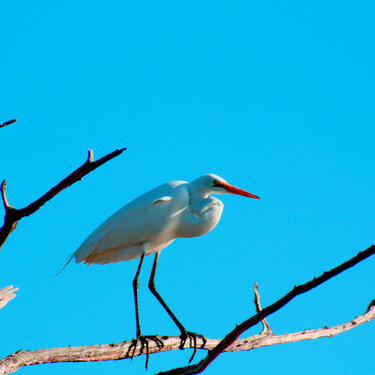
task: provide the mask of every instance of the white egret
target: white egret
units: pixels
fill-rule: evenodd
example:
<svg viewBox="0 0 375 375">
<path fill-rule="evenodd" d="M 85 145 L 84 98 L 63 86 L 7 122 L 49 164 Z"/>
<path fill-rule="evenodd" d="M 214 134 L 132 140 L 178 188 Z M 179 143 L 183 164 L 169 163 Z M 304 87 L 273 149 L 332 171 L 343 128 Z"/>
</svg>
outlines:
<svg viewBox="0 0 375 375">
<path fill-rule="evenodd" d="M 157 341 L 156 336 L 143 336 L 140 329 L 138 303 L 138 278 L 144 258 L 148 255 L 156 252 L 148 286 L 151 291 L 159 301 L 177 326 L 181 333 L 181 348 L 189 335 L 196 342 L 196 334 L 186 330 L 169 308 L 156 290 L 154 280 L 160 251 L 179 237 L 194 237 L 203 235 L 213 229 L 219 222 L 223 208 L 223 202 L 209 195 L 230 193 L 258 199 L 258 197 L 246 191 L 229 184 L 222 178 L 213 174 L 208 174 L 200 177 L 190 183 L 183 181 L 174 181 L 159 186 L 142 195 L 129 203 L 111 216 L 90 235 L 69 259 L 67 265 L 74 257 L 77 263 L 83 262 L 89 265 L 94 264 L 104 264 L 141 258 L 133 282 L 136 318 L 136 334 L 135 345 L 138 339 L 148 347 L 147 337 Z"/>
</svg>

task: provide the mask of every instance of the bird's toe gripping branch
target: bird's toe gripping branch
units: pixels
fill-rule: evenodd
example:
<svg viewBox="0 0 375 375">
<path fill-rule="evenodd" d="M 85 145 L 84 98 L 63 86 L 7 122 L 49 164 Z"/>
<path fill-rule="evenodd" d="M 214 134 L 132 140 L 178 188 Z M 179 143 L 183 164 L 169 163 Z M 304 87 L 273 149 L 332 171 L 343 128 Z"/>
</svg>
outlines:
<svg viewBox="0 0 375 375">
<path fill-rule="evenodd" d="M 188 338 L 189 338 L 189 347 L 194 349 L 192 355 L 189 360 L 189 364 L 192 361 L 197 351 L 197 337 L 201 339 L 203 344 L 199 347 L 202 349 L 204 348 L 207 341 L 207 339 L 203 335 L 188 331 L 182 332 L 182 333 L 180 337 L 181 338 L 180 347 L 181 350 L 184 349 L 185 344 Z"/>
<path fill-rule="evenodd" d="M 146 361 L 145 365 L 146 371 L 148 367 L 149 355 L 149 340 L 154 341 L 157 346 L 160 349 L 164 347 L 164 344 L 158 335 L 150 335 L 146 336 L 140 335 L 138 337 L 132 340 L 132 344 L 129 347 L 127 353 L 127 357 L 129 357 L 133 359 L 139 341 L 141 345 L 140 350 L 140 354 L 142 354 L 144 350 L 145 348 L 146 350 Z M 133 352 L 130 354 L 131 350 Z"/>
</svg>

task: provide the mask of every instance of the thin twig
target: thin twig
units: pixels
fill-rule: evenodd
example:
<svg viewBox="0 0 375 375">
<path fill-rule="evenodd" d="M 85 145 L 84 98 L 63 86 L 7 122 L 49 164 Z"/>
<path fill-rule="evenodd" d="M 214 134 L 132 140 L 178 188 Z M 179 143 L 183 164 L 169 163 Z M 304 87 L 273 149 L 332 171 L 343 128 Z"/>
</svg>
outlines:
<svg viewBox="0 0 375 375">
<path fill-rule="evenodd" d="M 200 373 L 223 352 L 234 343 L 241 334 L 251 327 L 257 324 L 263 319 L 281 308 L 297 296 L 314 288 L 363 260 L 367 258 L 375 253 L 375 246 L 373 245 L 367 249 L 359 253 L 354 257 L 320 276 L 302 285 L 297 285 L 288 293 L 283 297 L 271 305 L 267 307 L 252 317 L 248 319 L 239 325 L 226 336 L 213 350 L 209 352 L 207 356 L 197 364 L 174 369 L 170 371 L 160 373 L 159 375 L 187 375 Z"/>
<path fill-rule="evenodd" d="M 3 203 L 3 204 L 5 211 L 7 211 L 11 208 L 10 207 L 6 194 L 6 180 L 2 180 L 4 181 L 1 184 L 1 195 Z"/>
<path fill-rule="evenodd" d="M 6 181 L 4 180 L 1 186 L 1 194 L 5 210 L 4 224 L 0 230 L 0 249 L 10 234 L 16 227 L 19 220 L 34 213 L 48 201 L 50 200 L 59 193 L 74 183 L 82 179 L 86 175 L 108 161 L 121 154 L 127 148 L 118 149 L 94 162 L 92 150 L 89 150 L 87 159 L 82 166 L 77 169 L 65 178 L 41 197 L 22 209 L 16 209 L 9 205 L 6 195 Z"/>
<path fill-rule="evenodd" d="M 13 119 L 6 121 L 0 124 L 0 128 L 7 126 L 19 120 L 17 119 Z"/>
<path fill-rule="evenodd" d="M 254 302 L 256 306 L 256 310 L 258 314 L 262 309 L 261 310 L 260 300 L 260 296 L 258 290 L 258 284 L 259 283 L 255 282 L 254 287 Z M 266 319 L 264 318 L 262 321 L 263 329 L 262 334 L 271 334 L 272 332 L 272 331 Z"/>
</svg>

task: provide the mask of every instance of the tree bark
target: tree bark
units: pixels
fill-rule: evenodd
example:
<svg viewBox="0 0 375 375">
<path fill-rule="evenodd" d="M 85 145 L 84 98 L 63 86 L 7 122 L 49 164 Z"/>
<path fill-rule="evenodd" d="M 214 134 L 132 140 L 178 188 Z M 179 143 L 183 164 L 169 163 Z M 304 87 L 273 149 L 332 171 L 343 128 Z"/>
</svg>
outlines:
<svg viewBox="0 0 375 375">
<path fill-rule="evenodd" d="M 0 375 L 4 375 L 12 373 L 25 366 L 48 363 L 71 362 L 82 362 L 116 360 L 130 358 L 132 353 L 131 346 L 133 341 L 128 341 L 121 343 L 73 347 L 67 347 L 47 349 L 42 349 L 34 351 L 27 351 L 21 350 L 6 357 L 0 360 Z M 226 352 L 249 351 L 258 348 L 273 345 L 334 336 L 354 328 L 375 318 L 375 307 L 371 305 L 365 314 L 361 315 L 346 323 L 332 327 L 327 327 L 299 332 L 276 335 L 270 332 L 263 333 L 234 341 L 230 346 L 225 349 Z M 175 350 L 179 350 L 180 344 L 180 337 L 162 336 L 157 336 L 165 345 L 161 348 L 156 343 L 151 341 L 149 345 L 149 353 L 152 354 Z M 207 350 L 211 350 L 218 346 L 221 341 L 220 339 L 207 339 L 203 349 Z M 145 350 L 137 346 L 134 356 L 145 355 Z M 173 370 L 162 374 L 184 374 L 184 372 Z M 197 346 L 202 349 L 203 340 L 197 336 Z M 190 342 L 188 347 L 192 348 L 193 344 Z"/>
</svg>

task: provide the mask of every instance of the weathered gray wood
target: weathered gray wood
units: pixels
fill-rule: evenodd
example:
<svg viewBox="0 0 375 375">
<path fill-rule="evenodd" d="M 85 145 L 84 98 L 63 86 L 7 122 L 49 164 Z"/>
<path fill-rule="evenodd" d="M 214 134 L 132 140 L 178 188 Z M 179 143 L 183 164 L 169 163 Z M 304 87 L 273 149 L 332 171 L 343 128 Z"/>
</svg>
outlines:
<svg viewBox="0 0 375 375">
<path fill-rule="evenodd" d="M 16 371 L 21 367 L 38 364 L 64 362 L 81 362 L 114 360 L 130 358 L 132 351 L 128 352 L 133 341 L 128 341 L 121 343 L 73 347 L 67 347 L 47 349 L 42 349 L 34 351 L 27 351 L 21 350 L 7 357 L 0 360 L 0 375 L 6 375 Z M 242 339 L 238 339 L 229 347 L 225 351 L 229 352 L 242 351 L 247 351 L 261 347 L 313 339 L 324 337 L 332 337 L 336 335 L 347 331 L 371 320 L 375 318 L 375 307 L 371 305 L 367 312 L 346 323 L 332 327 L 327 327 L 288 334 L 276 335 L 270 332 L 263 333 Z M 154 342 L 150 340 L 149 347 L 149 354 L 175 350 L 179 350 L 180 342 L 180 337 L 160 336 L 159 338 L 165 345 L 161 348 Z M 217 339 L 207 339 L 204 349 L 211 350 L 218 345 L 221 340 Z M 133 356 L 145 355 L 145 347 L 142 352 L 140 346 L 137 347 Z M 201 338 L 197 337 L 197 345 L 200 349 L 203 343 Z M 193 343 L 189 343 L 191 348 Z"/>
<path fill-rule="evenodd" d="M 14 288 L 12 285 L 4 288 L 0 289 L 0 309 L 4 307 L 9 301 L 16 297 L 15 292 L 19 290 L 18 288 Z"/>
</svg>

